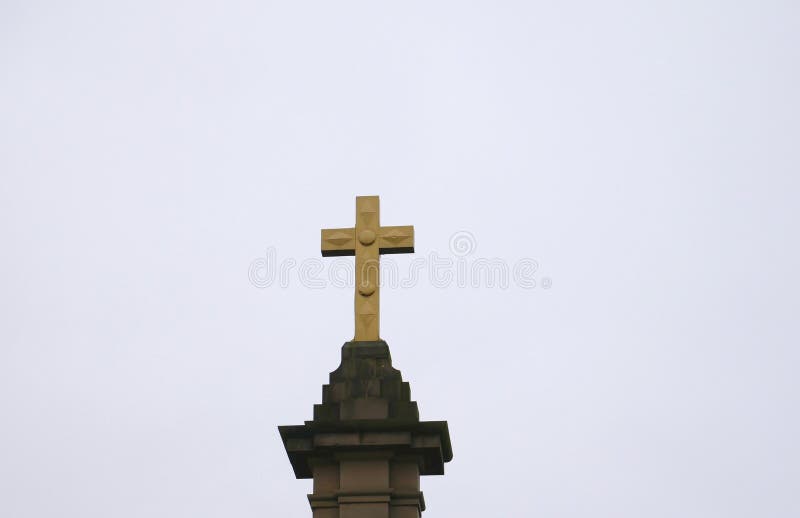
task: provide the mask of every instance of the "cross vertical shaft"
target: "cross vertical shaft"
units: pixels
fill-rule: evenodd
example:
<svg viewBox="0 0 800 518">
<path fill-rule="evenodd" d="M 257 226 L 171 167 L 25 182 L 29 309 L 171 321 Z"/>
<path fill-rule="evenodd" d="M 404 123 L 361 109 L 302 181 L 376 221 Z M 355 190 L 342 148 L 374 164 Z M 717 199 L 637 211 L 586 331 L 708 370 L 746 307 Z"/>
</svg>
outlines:
<svg viewBox="0 0 800 518">
<path fill-rule="evenodd" d="M 379 258 L 380 254 L 401 253 L 414 253 L 414 230 L 412 226 L 380 227 L 379 196 L 357 196 L 356 201 L 356 224 L 354 228 L 323 229 L 321 233 L 321 250 L 323 256 L 332 256 L 355 255 L 355 341 L 379 341 Z"/>
<path fill-rule="evenodd" d="M 354 341 L 375 341 L 379 339 L 379 248 L 375 242 L 380 228 L 379 215 L 379 198 L 375 196 L 365 196 L 356 198 L 355 257 L 355 334 Z"/>
</svg>

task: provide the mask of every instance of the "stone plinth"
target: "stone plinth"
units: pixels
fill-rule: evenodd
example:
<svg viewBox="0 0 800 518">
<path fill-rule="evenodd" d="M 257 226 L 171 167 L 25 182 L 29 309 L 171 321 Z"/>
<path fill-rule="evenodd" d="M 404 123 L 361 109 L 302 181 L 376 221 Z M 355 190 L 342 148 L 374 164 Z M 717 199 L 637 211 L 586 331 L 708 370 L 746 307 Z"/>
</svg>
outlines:
<svg viewBox="0 0 800 518">
<path fill-rule="evenodd" d="M 347 342 L 342 349 L 342 362 L 339 368 L 330 374 L 330 383 L 323 386 L 322 404 L 314 406 L 314 419 L 298 426 L 280 426 L 279 430 L 296 477 L 314 479 L 313 493 L 307 496 L 315 518 L 418 518 L 426 506 L 419 482 L 420 475 L 443 475 L 445 463 L 453 459 L 447 422 L 420 422 L 416 402 L 411 401 L 409 383 L 403 382 L 400 372 L 392 367 L 388 345 L 382 341 L 371 342 Z"/>
</svg>

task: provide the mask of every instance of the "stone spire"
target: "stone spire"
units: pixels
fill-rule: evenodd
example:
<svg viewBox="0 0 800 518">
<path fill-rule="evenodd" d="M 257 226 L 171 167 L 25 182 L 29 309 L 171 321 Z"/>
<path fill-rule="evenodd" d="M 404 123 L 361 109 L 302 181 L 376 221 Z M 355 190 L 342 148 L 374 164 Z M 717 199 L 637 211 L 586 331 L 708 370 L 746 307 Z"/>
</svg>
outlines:
<svg viewBox="0 0 800 518">
<path fill-rule="evenodd" d="M 400 372 L 392 366 L 388 345 L 384 341 L 368 342 L 351 341 L 343 345 L 341 365 L 330 374 L 330 382 L 322 387 L 322 404 L 314 405 L 314 419 L 298 426 L 280 426 L 279 430 L 296 477 L 314 479 L 314 492 L 308 496 L 314 518 L 417 518 L 425 508 L 424 495 L 420 490 L 419 479 L 420 475 L 443 475 L 445 463 L 453 459 L 447 423 L 443 421 L 420 422 L 416 401 L 411 401 L 409 384 L 403 381 Z"/>
</svg>

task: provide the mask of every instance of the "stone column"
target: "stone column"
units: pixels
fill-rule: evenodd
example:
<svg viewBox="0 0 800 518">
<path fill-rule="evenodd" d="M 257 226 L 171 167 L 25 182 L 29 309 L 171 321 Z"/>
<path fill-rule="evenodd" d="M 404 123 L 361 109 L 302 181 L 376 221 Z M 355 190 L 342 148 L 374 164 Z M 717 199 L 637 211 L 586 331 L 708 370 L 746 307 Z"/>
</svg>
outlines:
<svg viewBox="0 0 800 518">
<path fill-rule="evenodd" d="M 371 342 L 347 342 L 342 349 L 342 364 L 330 376 L 330 383 L 323 386 L 323 403 L 314 407 L 314 419 L 302 425 L 278 427 L 297 478 L 313 478 L 313 493 L 308 496 L 314 518 L 419 518 L 426 507 L 419 481 L 420 475 L 443 475 L 445 463 L 453 458 L 446 421 L 420 422 L 416 402 L 411 401 L 409 383 L 403 382 L 400 372 L 393 368 L 387 344 L 382 341 Z"/>
</svg>

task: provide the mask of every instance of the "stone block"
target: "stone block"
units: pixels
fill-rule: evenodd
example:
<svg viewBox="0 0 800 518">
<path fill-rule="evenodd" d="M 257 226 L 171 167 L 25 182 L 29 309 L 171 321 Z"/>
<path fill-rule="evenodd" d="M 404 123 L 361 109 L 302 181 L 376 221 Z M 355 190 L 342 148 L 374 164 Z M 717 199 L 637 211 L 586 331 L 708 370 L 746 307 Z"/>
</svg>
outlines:
<svg viewBox="0 0 800 518">
<path fill-rule="evenodd" d="M 392 506 L 390 510 L 390 518 L 420 518 L 420 512 L 418 506 Z"/>
<path fill-rule="evenodd" d="M 319 508 L 313 509 L 312 514 L 312 518 L 340 518 L 340 513 L 338 507 L 333 507 L 329 508 Z"/>
<path fill-rule="evenodd" d="M 340 504 L 340 514 L 339 518 L 389 518 L 389 507 L 388 503 L 355 503 L 351 504 Z"/>
<path fill-rule="evenodd" d="M 345 492 L 349 491 L 366 492 L 389 491 L 389 460 L 380 458 L 372 460 L 344 460 L 340 461 L 340 481 L 341 491 Z"/>
<path fill-rule="evenodd" d="M 320 463 L 313 466 L 313 488 L 314 494 L 329 493 L 334 493 L 339 490 L 339 478 L 340 470 L 338 464 L 332 462 L 330 463 Z"/>
<path fill-rule="evenodd" d="M 340 405 L 340 409 L 339 416 L 341 420 L 385 419 L 389 417 L 389 406 L 387 401 L 383 399 L 365 398 L 351 399 L 343 401 Z"/>
<path fill-rule="evenodd" d="M 390 470 L 390 484 L 393 489 L 399 492 L 415 492 L 419 491 L 419 484 L 420 474 L 418 464 L 416 460 L 392 460 Z"/>
</svg>

